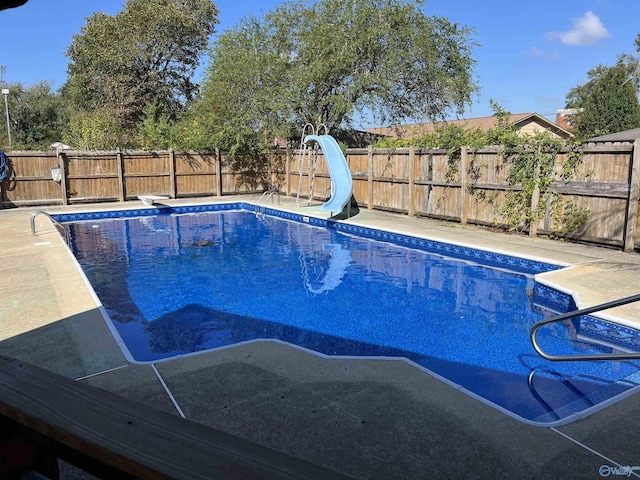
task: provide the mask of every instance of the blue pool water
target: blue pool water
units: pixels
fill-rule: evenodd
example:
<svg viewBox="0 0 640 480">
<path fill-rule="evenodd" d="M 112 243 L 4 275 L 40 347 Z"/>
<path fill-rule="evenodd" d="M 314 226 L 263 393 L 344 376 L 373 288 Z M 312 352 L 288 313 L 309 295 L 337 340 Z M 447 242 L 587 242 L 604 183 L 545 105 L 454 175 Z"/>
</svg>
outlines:
<svg viewBox="0 0 640 480">
<path fill-rule="evenodd" d="M 574 308 L 568 297 L 535 283 L 532 274 L 556 268 L 551 265 L 362 228 L 311 220 L 316 226 L 301 222 L 299 218 L 258 217 L 252 212 L 228 207 L 223 211 L 178 214 L 176 209 L 148 209 L 149 217 L 132 210 L 116 219 L 107 214 L 58 218 L 71 223 L 72 248 L 133 360 L 144 363 L 260 339 L 280 340 L 327 355 L 402 357 L 490 404 L 525 421 L 547 425 L 565 423 L 635 389 L 640 381 L 637 361 L 551 363 L 537 356 L 528 340 L 531 326 L 542 318 Z M 638 332 L 588 317 L 540 331 L 539 338 L 543 348 L 554 354 L 599 352 L 640 347 Z"/>
</svg>

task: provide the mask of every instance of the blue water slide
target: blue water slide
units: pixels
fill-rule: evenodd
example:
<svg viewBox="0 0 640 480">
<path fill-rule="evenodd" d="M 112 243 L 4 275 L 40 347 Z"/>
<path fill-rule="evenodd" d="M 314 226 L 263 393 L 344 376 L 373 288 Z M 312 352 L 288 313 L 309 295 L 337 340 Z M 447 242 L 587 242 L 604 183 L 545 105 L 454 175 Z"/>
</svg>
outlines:
<svg viewBox="0 0 640 480">
<path fill-rule="evenodd" d="M 340 213 L 351 199 L 353 186 L 351 173 L 341 149 L 335 139 L 329 135 L 309 135 L 304 138 L 305 145 L 311 141 L 316 141 L 320 146 L 323 152 L 328 168 L 331 179 L 331 189 L 332 191 L 331 198 L 320 207 L 325 211 L 336 212 Z"/>
</svg>

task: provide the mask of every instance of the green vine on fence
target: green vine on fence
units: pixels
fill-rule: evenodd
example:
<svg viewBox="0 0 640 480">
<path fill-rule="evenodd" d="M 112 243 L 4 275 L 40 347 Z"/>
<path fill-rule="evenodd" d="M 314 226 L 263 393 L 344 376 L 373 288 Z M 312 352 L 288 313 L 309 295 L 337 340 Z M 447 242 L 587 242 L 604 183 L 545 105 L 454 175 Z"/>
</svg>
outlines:
<svg viewBox="0 0 640 480">
<path fill-rule="evenodd" d="M 584 152 L 576 150 L 576 145 L 568 145 L 572 148 L 567 154 L 565 162 L 563 163 L 561 177 L 567 183 L 574 178 L 582 161 L 583 155 L 584 157 Z M 588 177 L 593 175 L 593 172 L 587 174 Z"/>
<path fill-rule="evenodd" d="M 533 205 L 534 191 L 542 199 L 546 198 L 547 190 L 554 178 L 556 159 L 563 142 L 545 131 L 529 135 L 513 138 L 512 142 L 505 146 L 505 158 L 509 165 L 509 171 L 507 179 L 509 185 L 522 188 L 507 191 L 502 210 L 503 217 L 510 229 L 519 231 L 529 229 L 532 223 L 543 217 L 546 212 L 546 202 L 538 201 L 537 205 Z"/>
<path fill-rule="evenodd" d="M 551 193 L 549 196 L 549 203 L 551 211 L 551 217 L 554 224 L 554 231 L 565 234 L 574 232 L 580 229 L 586 223 L 589 213 L 588 209 L 581 206 L 572 200 L 564 201 L 558 193 Z"/>
<path fill-rule="evenodd" d="M 583 155 L 573 147 L 565 157 L 560 172 L 556 172 L 557 159 L 561 149 L 571 145 L 566 141 L 555 136 L 547 130 L 537 131 L 532 134 L 521 134 L 510 121 L 510 114 L 492 101 L 495 119 L 495 126 L 487 130 L 468 128 L 458 124 L 446 124 L 436 125 L 433 132 L 421 135 L 416 138 L 396 140 L 388 139 L 381 140 L 377 146 L 395 148 L 413 145 L 419 148 L 446 149 L 448 154 L 446 170 L 444 176 L 445 183 L 453 184 L 457 180 L 462 147 L 470 148 L 468 192 L 480 200 L 492 204 L 503 225 L 513 231 L 525 231 L 546 215 L 550 208 L 555 230 L 564 233 L 578 230 L 586 221 L 589 211 L 572 201 L 565 202 L 561 195 L 550 193 L 548 189 L 557 176 L 565 182 L 569 182 L 575 177 Z M 475 151 L 488 146 L 501 148 L 505 165 L 508 169 L 507 182 L 512 188 L 506 191 L 503 202 L 496 201 L 496 192 L 488 193 L 474 187 L 483 166 L 478 164 Z M 536 195 L 539 200 L 536 205 L 534 199 Z"/>
</svg>

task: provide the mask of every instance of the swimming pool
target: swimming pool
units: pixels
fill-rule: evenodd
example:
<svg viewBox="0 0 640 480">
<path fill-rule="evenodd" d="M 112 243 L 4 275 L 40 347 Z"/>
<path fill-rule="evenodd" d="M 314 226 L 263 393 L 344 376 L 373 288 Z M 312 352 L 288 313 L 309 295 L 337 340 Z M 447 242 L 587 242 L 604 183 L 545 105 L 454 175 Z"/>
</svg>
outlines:
<svg viewBox="0 0 640 480">
<path fill-rule="evenodd" d="M 210 206 L 150 209 L 56 216 L 59 221 L 70 222 L 73 250 L 110 317 L 113 331 L 131 362 L 155 362 L 187 354 L 259 340 L 284 342 L 329 356 L 403 358 L 482 401 L 528 423 L 551 426 L 566 423 L 636 391 L 640 365 L 631 361 L 552 364 L 536 355 L 528 339 L 531 326 L 543 317 L 574 308 L 568 296 L 535 283 L 532 274 L 558 268 L 549 264 L 268 209 L 268 215 L 256 216 L 247 203 Z M 540 332 L 540 343 L 551 353 L 601 352 L 640 346 L 637 332 L 587 317 Z"/>
</svg>

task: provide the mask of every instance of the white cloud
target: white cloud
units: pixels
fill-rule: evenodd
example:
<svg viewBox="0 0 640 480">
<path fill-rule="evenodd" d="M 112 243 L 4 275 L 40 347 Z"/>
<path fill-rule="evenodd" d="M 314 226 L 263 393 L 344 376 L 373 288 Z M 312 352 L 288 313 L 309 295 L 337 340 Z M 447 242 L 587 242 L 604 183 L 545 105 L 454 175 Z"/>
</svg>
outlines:
<svg viewBox="0 0 640 480">
<path fill-rule="evenodd" d="M 554 61 L 559 60 L 560 56 L 561 55 L 557 52 L 546 52 L 540 49 L 535 46 L 532 46 L 530 50 L 531 55 L 535 57 L 542 58 L 549 61 Z"/>
<path fill-rule="evenodd" d="M 579 46 L 592 45 L 601 39 L 609 37 L 610 33 L 604 26 L 598 16 L 588 10 L 583 16 L 573 20 L 574 24 L 572 30 L 565 32 L 550 32 L 546 35 L 550 38 L 559 38 L 563 44 L 571 46 Z"/>
</svg>

